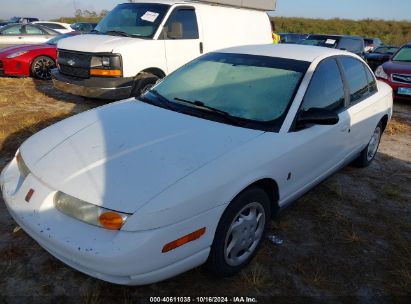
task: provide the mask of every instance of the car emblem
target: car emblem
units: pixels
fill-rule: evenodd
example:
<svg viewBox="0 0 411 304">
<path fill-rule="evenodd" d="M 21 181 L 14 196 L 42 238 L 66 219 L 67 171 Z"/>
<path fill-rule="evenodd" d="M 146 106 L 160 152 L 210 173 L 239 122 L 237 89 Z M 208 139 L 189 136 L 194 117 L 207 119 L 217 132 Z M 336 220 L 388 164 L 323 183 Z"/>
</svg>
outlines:
<svg viewBox="0 0 411 304">
<path fill-rule="evenodd" d="M 73 66 L 75 63 L 76 62 L 72 59 L 70 59 L 67 63 L 71 66 Z"/>
</svg>

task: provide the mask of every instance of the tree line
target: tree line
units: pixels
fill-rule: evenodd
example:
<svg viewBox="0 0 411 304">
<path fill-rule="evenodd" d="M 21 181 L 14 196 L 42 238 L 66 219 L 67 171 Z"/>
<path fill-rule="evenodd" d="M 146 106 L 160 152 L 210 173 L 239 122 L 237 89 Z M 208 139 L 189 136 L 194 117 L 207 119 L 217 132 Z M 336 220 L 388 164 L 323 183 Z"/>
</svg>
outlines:
<svg viewBox="0 0 411 304">
<path fill-rule="evenodd" d="M 272 17 L 271 19 L 275 21 L 277 32 L 303 33 L 310 34 L 327 34 L 356 35 L 371 38 L 380 38 L 384 44 L 397 45 L 401 45 L 408 42 L 411 42 L 411 22 L 407 21 L 392 21 L 368 19 L 360 20 L 338 19 L 340 18 L 330 19 L 316 19 L 300 18 L 278 17 Z"/>
</svg>

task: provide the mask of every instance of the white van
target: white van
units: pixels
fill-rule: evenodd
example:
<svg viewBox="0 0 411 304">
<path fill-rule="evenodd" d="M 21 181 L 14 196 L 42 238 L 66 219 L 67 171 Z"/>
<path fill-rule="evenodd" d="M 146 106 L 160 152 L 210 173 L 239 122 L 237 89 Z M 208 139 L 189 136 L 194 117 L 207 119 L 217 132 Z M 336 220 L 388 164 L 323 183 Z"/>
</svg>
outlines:
<svg viewBox="0 0 411 304">
<path fill-rule="evenodd" d="M 236 1 L 187 1 L 165 0 L 145 0 L 132 3 L 124 3 L 117 6 L 100 22 L 93 33 L 61 40 L 58 45 L 57 69 L 52 71 L 53 82 L 56 88 L 72 94 L 88 97 L 106 99 L 121 99 L 133 96 L 138 96 L 153 85 L 158 80 L 193 59 L 204 53 L 232 46 L 271 43 L 272 39 L 270 22 L 266 11 L 269 7 L 259 5 L 253 9 L 243 5 L 237 7 L 222 5 L 226 2 L 231 4 Z M 275 5 L 275 0 L 265 2 Z M 248 1 L 237 1 L 241 3 Z"/>
</svg>

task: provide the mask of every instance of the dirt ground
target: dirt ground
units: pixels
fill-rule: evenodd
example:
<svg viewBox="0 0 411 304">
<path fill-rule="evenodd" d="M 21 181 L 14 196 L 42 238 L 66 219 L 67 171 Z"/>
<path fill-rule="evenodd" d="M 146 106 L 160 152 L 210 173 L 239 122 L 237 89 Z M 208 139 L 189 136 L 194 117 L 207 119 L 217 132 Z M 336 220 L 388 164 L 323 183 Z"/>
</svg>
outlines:
<svg viewBox="0 0 411 304">
<path fill-rule="evenodd" d="M 0 302 L 54 302 L 58 300 L 70 302 L 99 303 L 111 302 L 126 303 L 136 301 L 149 303 L 149 296 L 255 296 L 260 302 L 287 302 L 291 303 L 311 301 L 341 303 L 349 302 L 376 303 L 407 302 L 411 296 L 411 104 L 395 102 L 394 120 L 387 129 L 375 161 L 368 169 L 357 169 L 349 166 L 331 177 L 304 196 L 273 221 L 270 234 L 274 233 L 284 240 L 283 245 L 277 246 L 266 240 L 261 250 L 250 266 L 236 276 L 217 280 L 200 267 L 164 282 L 140 287 L 128 287 L 112 285 L 87 276 L 70 268 L 51 256 L 21 230 L 16 229 L 16 224 L 9 215 L 0 197 Z M 31 134 L 61 119 L 102 104 L 98 101 L 89 100 L 59 93 L 48 82 L 36 82 L 30 79 L 0 78 L 0 171 L 11 158 L 21 142 Z"/>
</svg>

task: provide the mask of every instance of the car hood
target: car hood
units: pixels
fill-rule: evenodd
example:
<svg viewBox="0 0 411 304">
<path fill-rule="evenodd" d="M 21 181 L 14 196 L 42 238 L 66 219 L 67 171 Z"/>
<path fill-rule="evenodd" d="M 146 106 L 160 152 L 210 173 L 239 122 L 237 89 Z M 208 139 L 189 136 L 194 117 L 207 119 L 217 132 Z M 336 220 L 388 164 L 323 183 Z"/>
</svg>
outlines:
<svg viewBox="0 0 411 304">
<path fill-rule="evenodd" d="M 98 53 L 111 52 L 115 52 L 116 49 L 129 44 L 135 44 L 133 43 L 144 41 L 143 39 L 117 36 L 106 35 L 92 34 L 86 34 L 68 38 L 58 41 L 58 49 L 65 49 L 74 51 L 85 52 Z"/>
<path fill-rule="evenodd" d="M 403 62 L 391 61 L 387 61 L 383 66 L 384 69 L 388 74 L 397 73 L 411 74 L 411 62 Z"/>
<path fill-rule="evenodd" d="M 37 44 L 35 45 L 18 45 L 5 48 L 0 50 L 0 54 L 3 55 L 8 55 L 15 52 L 22 51 L 32 51 L 42 49 L 55 49 L 56 47 L 55 45 L 43 44 Z"/>
<path fill-rule="evenodd" d="M 175 112 L 133 100 L 129 100 L 103 107 L 77 115 L 47 128 L 28 139 L 20 148 L 21 155 L 34 176 L 53 189 L 58 190 L 85 201 L 114 210 L 131 213 L 181 179 L 231 150 L 241 146 L 264 132 L 232 126 Z"/>
</svg>

